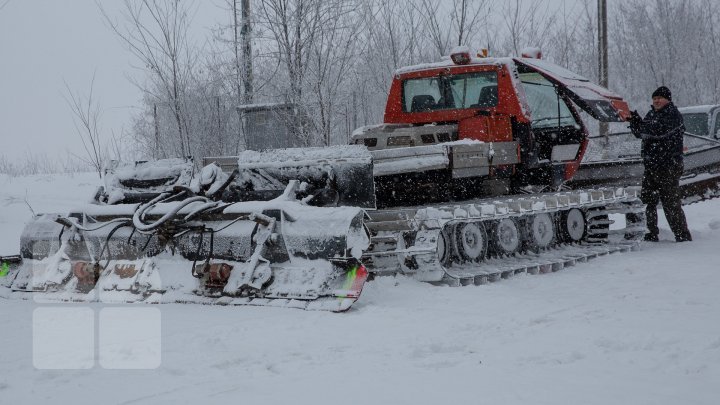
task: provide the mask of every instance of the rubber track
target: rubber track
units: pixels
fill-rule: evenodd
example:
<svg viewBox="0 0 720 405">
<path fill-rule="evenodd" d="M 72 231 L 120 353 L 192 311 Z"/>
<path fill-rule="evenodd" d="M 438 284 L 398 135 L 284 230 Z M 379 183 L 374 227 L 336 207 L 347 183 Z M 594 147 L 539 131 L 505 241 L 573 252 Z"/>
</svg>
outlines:
<svg viewBox="0 0 720 405">
<path fill-rule="evenodd" d="M 618 252 L 627 252 L 639 249 L 639 241 L 629 241 L 625 243 L 610 243 L 599 245 L 564 245 L 538 253 L 523 253 L 510 258 L 498 259 L 491 259 L 484 261 L 482 268 L 474 267 L 465 269 L 462 265 L 458 268 L 450 270 L 438 284 L 453 286 L 472 285 L 480 285 L 508 278 L 520 274 L 541 274 L 555 272 L 595 258 Z"/>
<path fill-rule="evenodd" d="M 720 198 L 720 177 L 717 177 L 680 186 L 684 193 L 694 188 L 698 188 L 703 191 L 700 193 L 696 192 L 689 195 L 684 196 L 682 200 L 682 205 L 688 205 L 711 200 L 716 198 Z M 698 187 L 697 183 L 702 185 Z"/>
<path fill-rule="evenodd" d="M 644 207 L 639 199 L 639 187 L 572 191 L 531 196 L 510 197 L 503 200 L 486 200 L 477 202 L 413 209 L 389 210 L 372 213 L 368 226 L 374 234 L 373 245 L 365 257 L 369 270 L 378 274 L 412 274 L 421 281 L 454 286 L 483 284 L 523 273 L 533 274 L 554 271 L 606 254 L 637 249 L 639 241 L 624 239 L 625 233 L 639 239 L 644 233 Z M 592 210 L 592 215 L 587 220 L 587 230 L 592 230 L 580 244 L 558 244 L 536 253 L 525 252 L 505 257 L 487 259 L 477 264 L 471 263 L 457 264 L 446 267 L 441 264 L 437 249 L 438 237 L 446 226 L 455 222 L 496 221 L 505 218 L 520 218 L 543 213 L 554 213 L 573 208 Z M 626 229 L 608 231 L 607 214 L 634 214 L 643 221 Z M 408 231 L 417 232 L 416 240 L 408 246 L 403 243 Z"/>
</svg>

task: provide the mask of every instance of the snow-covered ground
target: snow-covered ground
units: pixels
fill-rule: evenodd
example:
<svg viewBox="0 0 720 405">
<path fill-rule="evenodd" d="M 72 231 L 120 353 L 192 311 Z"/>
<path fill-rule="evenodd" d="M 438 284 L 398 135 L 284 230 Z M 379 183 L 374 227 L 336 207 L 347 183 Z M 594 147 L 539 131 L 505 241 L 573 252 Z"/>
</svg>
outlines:
<svg viewBox="0 0 720 405">
<path fill-rule="evenodd" d="M 39 304 L 32 301 L 0 301 L 0 404 L 49 403 L 56 404 L 223 403 L 250 404 L 603 404 L 717 404 L 720 390 L 720 199 L 685 207 L 695 242 L 674 244 L 665 221 L 661 222 L 663 243 L 645 244 L 641 251 L 603 257 L 550 275 L 524 275 L 482 287 L 435 287 L 405 278 L 381 278 L 368 284 L 359 302 L 348 313 L 340 314 L 273 308 L 158 305 L 161 318 L 161 366 L 148 370 L 106 370 L 96 358 L 93 368 L 82 370 L 36 370 L 33 355 L 33 311 L 56 307 L 89 308 L 97 316 L 103 304 Z M 30 214 L 25 197 L 36 212 L 61 211 L 89 198 L 98 180 L 91 173 L 71 176 L 0 177 L 0 255 L 17 253 L 20 231 Z"/>
</svg>

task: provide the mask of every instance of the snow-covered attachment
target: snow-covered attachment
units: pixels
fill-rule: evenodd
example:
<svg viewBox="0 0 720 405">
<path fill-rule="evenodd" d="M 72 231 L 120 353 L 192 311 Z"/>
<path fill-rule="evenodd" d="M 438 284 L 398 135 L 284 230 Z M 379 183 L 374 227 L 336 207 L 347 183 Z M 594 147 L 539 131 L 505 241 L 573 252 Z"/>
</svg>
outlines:
<svg viewBox="0 0 720 405">
<path fill-rule="evenodd" d="M 158 160 L 150 162 L 146 161 L 139 161 L 132 164 L 124 164 L 119 161 L 111 161 L 104 169 L 103 177 L 105 186 L 99 189 L 95 199 L 99 202 L 111 204 L 124 203 L 135 203 L 149 200 L 164 192 L 168 192 L 178 187 L 189 187 L 193 174 L 193 160 L 188 158 L 174 158 Z"/>
<path fill-rule="evenodd" d="M 26 226 L 21 239 L 22 264 L 11 268 L 0 284 L 0 295 L 30 297 L 39 300 L 166 303 L 173 302 L 230 305 L 265 305 L 345 312 L 358 298 L 368 274 L 358 260 L 370 242 L 363 226 L 365 215 L 362 209 L 347 207 L 312 207 L 295 198 L 301 184 L 291 180 L 280 196 L 270 201 L 228 202 L 213 198 L 230 184 L 231 176 L 222 173 L 216 165 L 205 167 L 186 187 L 176 187 L 174 192 L 163 192 L 139 204 L 87 204 L 65 215 L 42 215 Z M 128 171 L 124 179 L 137 178 Z"/>
<path fill-rule="evenodd" d="M 224 193 L 222 199 L 227 201 L 268 200 L 282 194 L 290 181 L 299 181 L 299 186 L 297 190 L 298 197 L 310 205 L 319 206 L 351 206 L 363 208 L 375 208 L 375 191 L 373 177 L 372 157 L 366 147 L 351 145 L 339 146 L 278 149 L 267 151 L 244 151 L 239 156 L 225 157 L 212 157 L 203 159 L 203 165 L 215 164 L 225 173 L 229 173 L 236 180 Z"/>
</svg>

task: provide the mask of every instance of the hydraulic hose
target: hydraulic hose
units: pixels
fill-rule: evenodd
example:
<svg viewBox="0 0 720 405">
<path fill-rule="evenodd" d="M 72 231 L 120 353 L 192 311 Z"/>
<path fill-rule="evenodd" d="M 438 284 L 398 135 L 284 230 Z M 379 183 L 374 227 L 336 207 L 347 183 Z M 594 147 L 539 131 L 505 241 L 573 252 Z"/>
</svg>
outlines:
<svg viewBox="0 0 720 405">
<path fill-rule="evenodd" d="M 180 202 L 171 210 L 154 222 L 149 223 L 145 223 L 142 219 L 147 211 L 156 205 L 160 201 L 168 197 L 170 193 L 163 193 L 147 203 L 140 205 L 135 212 L 132 219 L 134 227 L 139 231 L 144 232 L 155 230 L 169 220 L 175 217 L 179 211 L 190 204 L 197 202 L 202 202 L 207 203 L 208 199 L 204 197 L 194 197 L 188 198 Z"/>
<path fill-rule="evenodd" d="M 60 223 L 60 224 L 69 228 L 74 227 L 79 230 L 83 231 L 88 232 L 94 231 L 115 223 L 130 223 L 132 220 L 129 218 L 117 218 L 110 221 L 101 223 L 98 227 L 87 227 L 79 224 L 74 218 L 66 217 L 61 217 L 56 219 L 56 222 Z"/>
</svg>

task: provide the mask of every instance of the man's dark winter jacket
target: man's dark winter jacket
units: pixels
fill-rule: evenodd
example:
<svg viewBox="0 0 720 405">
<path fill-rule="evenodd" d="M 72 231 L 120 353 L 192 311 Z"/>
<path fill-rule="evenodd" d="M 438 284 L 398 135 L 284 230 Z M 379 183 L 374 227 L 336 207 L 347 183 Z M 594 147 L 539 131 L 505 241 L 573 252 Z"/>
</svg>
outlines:
<svg viewBox="0 0 720 405">
<path fill-rule="evenodd" d="M 657 112 L 652 107 L 643 120 L 631 123 L 631 130 L 635 136 L 642 139 L 642 155 L 646 168 L 656 169 L 669 167 L 675 164 L 683 165 L 683 137 L 685 130 L 683 117 L 674 104 L 671 102 Z"/>
</svg>

